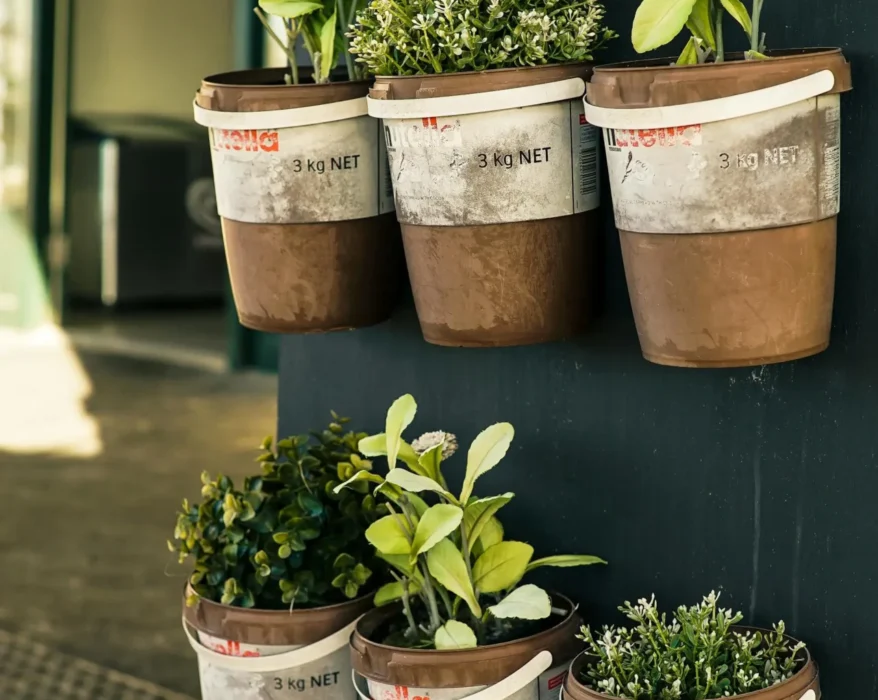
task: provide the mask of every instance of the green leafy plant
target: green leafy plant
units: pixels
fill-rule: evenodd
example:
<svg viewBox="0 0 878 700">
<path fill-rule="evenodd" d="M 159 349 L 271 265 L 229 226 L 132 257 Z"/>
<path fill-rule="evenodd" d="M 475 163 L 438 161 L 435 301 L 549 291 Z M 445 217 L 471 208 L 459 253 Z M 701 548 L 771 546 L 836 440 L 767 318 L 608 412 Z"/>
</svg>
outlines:
<svg viewBox="0 0 878 700">
<path fill-rule="evenodd" d="M 365 469 L 354 474 L 335 490 L 340 491 L 374 483 L 374 491 L 384 499 L 388 514 L 375 521 L 364 534 L 382 558 L 392 566 L 394 581 L 381 587 L 374 596 L 377 607 L 400 600 L 404 620 L 400 631 L 391 631 L 386 642 L 404 646 L 444 649 L 467 648 L 512 638 L 530 623 L 550 617 L 552 605 L 548 594 L 534 584 L 519 585 L 524 574 L 543 566 L 568 567 L 607 563 L 598 557 L 587 555 L 564 555 L 533 559 L 533 548 L 526 543 L 505 540 L 503 526 L 495 514 L 515 496 L 511 493 L 481 499 L 473 494 L 477 480 L 503 460 L 515 433 L 509 423 L 498 423 L 481 432 L 469 448 L 462 488 L 457 495 L 450 491 L 441 466 L 458 449 L 455 436 L 441 431 L 425 434 L 410 445 L 402 439 L 402 433 L 413 420 L 418 408 L 412 395 L 397 398 L 387 413 L 384 433 L 360 439 L 359 450 L 368 457 L 386 456 L 389 469 L 385 478 Z"/>
<path fill-rule="evenodd" d="M 650 600 L 640 599 L 635 606 L 627 601 L 618 609 L 636 624 L 630 628 L 604 627 L 597 637 L 587 625 L 583 627 L 579 636 L 587 645 L 587 651 L 595 660 L 584 669 L 579 680 L 591 688 L 611 696 L 633 700 L 702 700 L 743 694 L 770 687 L 790 678 L 804 665 L 803 642 L 795 643 L 785 636 L 785 627 L 782 621 L 775 625 L 772 632 L 737 631 L 732 627 L 742 620 L 742 614 L 717 607 L 718 595 L 712 591 L 700 604 L 690 607 L 680 606 L 669 624 L 664 613 L 660 614 L 654 596 Z"/>
<path fill-rule="evenodd" d="M 373 579 L 373 569 L 379 569 L 378 580 L 386 568 L 362 538 L 368 525 L 388 511 L 376 503 L 365 482 L 351 484 L 352 488 L 338 494 L 334 487 L 360 473 L 369 473 L 373 465 L 357 452 L 357 442 L 367 435 L 344 430 L 343 425 L 349 421 L 333 413 L 333 421 L 321 432 L 280 440 L 272 452 L 270 436 L 263 441 L 261 457 L 262 475 L 245 477 L 241 491 L 236 489 L 229 477 L 202 475 L 202 503 L 193 505 L 184 499 L 169 549 L 178 553 L 181 564 L 190 556 L 196 561 L 188 583 L 194 592 L 189 604 L 201 597 L 228 605 L 269 609 L 327 605 L 356 597 L 363 586 Z"/>
<path fill-rule="evenodd" d="M 254 10 L 271 38 L 281 47 L 288 59 L 290 70 L 289 81 L 293 84 L 299 84 L 298 62 L 295 53 L 295 47 L 300 35 L 312 62 L 314 82 L 320 84 L 330 82 L 330 73 L 337 63 L 340 56 L 344 54 L 349 80 L 357 80 L 365 77 L 355 64 L 348 51 L 348 43 L 345 31 L 352 22 L 356 12 L 365 7 L 367 0 L 259 0 L 259 6 Z M 271 26 L 266 13 L 282 18 L 287 41 L 280 38 Z"/>
<path fill-rule="evenodd" d="M 750 48 L 745 55 L 747 59 L 765 59 L 765 34 L 760 32 L 760 22 L 763 0 L 752 0 L 752 16 L 741 0 L 642 0 L 635 15 L 632 32 L 632 41 L 636 51 L 643 53 L 665 45 L 674 39 L 686 27 L 692 35 L 677 61 L 681 65 L 725 61 L 723 28 L 725 13 L 730 14 L 748 36 Z"/>
<path fill-rule="evenodd" d="M 403 75 L 448 73 L 593 60 L 593 53 L 617 34 L 602 26 L 605 10 L 598 0 L 582 0 L 568 4 L 557 0 L 375 0 L 357 15 L 356 24 L 348 35 L 351 39 L 350 50 L 373 75 Z"/>
</svg>

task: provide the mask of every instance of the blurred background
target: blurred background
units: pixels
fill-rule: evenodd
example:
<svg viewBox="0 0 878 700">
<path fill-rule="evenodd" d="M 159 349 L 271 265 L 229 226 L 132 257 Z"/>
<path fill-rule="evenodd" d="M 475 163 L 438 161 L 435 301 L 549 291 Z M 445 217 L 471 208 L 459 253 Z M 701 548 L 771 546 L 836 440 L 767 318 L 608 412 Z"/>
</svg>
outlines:
<svg viewBox="0 0 878 700">
<path fill-rule="evenodd" d="M 0 492 L 4 505 L 0 523 L 0 698 L 7 700 L 151 698 L 198 697 L 197 667 L 180 630 L 180 591 L 186 574 L 166 549 L 181 498 L 198 494 L 202 469 L 238 476 L 252 471 L 258 443 L 275 429 L 277 338 L 238 326 L 229 294 L 220 228 L 213 193 L 207 135 L 192 122 L 192 98 L 203 77 L 228 70 L 283 62 L 269 53 L 249 0 L 0 0 Z"/>
</svg>

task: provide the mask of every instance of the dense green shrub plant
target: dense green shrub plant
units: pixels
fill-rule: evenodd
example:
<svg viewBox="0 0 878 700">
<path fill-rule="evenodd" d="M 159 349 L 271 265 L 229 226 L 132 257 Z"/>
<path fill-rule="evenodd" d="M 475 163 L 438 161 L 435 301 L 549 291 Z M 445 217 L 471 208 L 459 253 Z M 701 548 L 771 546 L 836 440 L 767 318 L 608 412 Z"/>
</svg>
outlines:
<svg viewBox="0 0 878 700">
<path fill-rule="evenodd" d="M 611 696 L 633 700 L 703 700 L 744 694 L 771 687 L 792 677 L 805 663 L 804 644 L 792 642 L 786 635 L 783 621 L 776 624 L 771 632 L 739 631 L 732 628 L 742 620 L 742 614 L 718 607 L 718 595 L 712 591 L 701 603 L 691 607 L 682 606 L 677 609 L 671 622 L 659 611 L 655 598 L 639 600 L 636 605 L 627 602 L 618 609 L 636 624 L 632 627 L 604 627 L 597 637 L 587 625 L 582 628 L 580 637 L 587 643 L 587 652 L 596 659 L 585 668 L 578 680 L 593 689 Z"/>
<path fill-rule="evenodd" d="M 271 437 L 264 440 L 260 458 L 262 474 L 245 478 L 239 491 L 226 475 L 212 479 L 206 471 L 202 476 L 202 502 L 193 504 L 184 499 L 169 549 L 178 553 L 181 563 L 191 556 L 195 563 L 189 582 L 191 590 L 190 605 L 200 597 L 227 605 L 263 609 L 324 606 L 356 597 L 373 578 L 373 570 L 378 564 L 380 580 L 384 567 L 363 538 L 367 527 L 387 510 L 377 505 L 365 482 L 351 483 L 351 488 L 336 493 L 336 485 L 372 468 L 371 462 L 358 454 L 357 443 L 367 434 L 348 431 L 342 426 L 349 421 L 333 413 L 333 420 L 324 431 L 279 440 L 273 452 Z"/>
<path fill-rule="evenodd" d="M 394 402 L 387 413 L 384 433 L 359 440 L 359 452 L 369 457 L 386 456 L 389 470 L 384 478 L 368 470 L 358 471 L 336 489 L 340 492 L 369 483 L 385 502 L 388 514 L 375 521 L 365 532 L 366 539 L 376 548 L 378 555 L 393 567 L 394 581 L 381 587 L 374 596 L 377 607 L 401 600 L 401 625 L 383 641 L 401 646 L 443 649 L 467 648 L 517 637 L 534 622 L 550 617 L 552 606 L 549 594 L 534 584 L 520 584 L 524 575 L 541 566 L 569 567 L 605 563 L 600 557 L 585 555 L 560 555 L 533 560 L 533 547 L 523 542 L 506 540 L 497 512 L 512 500 L 514 493 L 481 498 L 473 495 L 477 480 L 503 459 L 515 435 L 512 425 L 500 422 L 484 430 L 470 445 L 461 491 L 451 492 L 441 466 L 458 449 L 455 435 L 441 431 L 424 434 L 410 445 L 402 439 L 402 433 L 413 420 L 418 406 L 412 396 L 406 394 Z"/>
<path fill-rule="evenodd" d="M 763 0 L 752 0 L 752 14 L 740 0 L 642 0 L 635 15 L 632 31 L 632 42 L 636 51 L 643 53 L 668 44 L 686 28 L 692 34 L 676 64 L 681 65 L 714 62 L 724 62 L 725 56 L 723 26 L 725 14 L 730 14 L 746 33 L 750 47 L 745 55 L 747 59 L 765 59 L 765 34 L 760 32 L 760 22 Z"/>
<path fill-rule="evenodd" d="M 358 14 L 350 33 L 350 50 L 371 74 L 382 76 L 451 73 L 593 60 L 593 53 L 616 35 L 602 24 L 606 10 L 598 0 L 579 0 L 575 3 L 556 0 L 375 0 Z"/>
</svg>

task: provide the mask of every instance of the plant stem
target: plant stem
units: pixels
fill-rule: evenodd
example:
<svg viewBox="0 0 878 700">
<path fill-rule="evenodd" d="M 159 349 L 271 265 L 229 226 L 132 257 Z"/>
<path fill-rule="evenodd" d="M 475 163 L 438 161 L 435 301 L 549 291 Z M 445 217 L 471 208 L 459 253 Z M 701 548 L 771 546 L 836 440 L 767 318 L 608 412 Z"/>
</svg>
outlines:
<svg viewBox="0 0 878 700">
<path fill-rule="evenodd" d="M 445 589 L 441 587 L 437 589 L 446 610 L 448 619 L 452 619 L 454 616 L 452 604 L 448 594 Z"/>
<path fill-rule="evenodd" d="M 442 623 L 439 611 L 434 586 L 433 588 L 431 577 L 427 568 L 423 563 L 418 563 L 424 578 L 424 590 L 427 596 L 430 618 L 430 626 L 431 636 L 440 627 Z"/>
<path fill-rule="evenodd" d="M 337 0 L 337 12 L 338 22 L 341 23 L 340 34 L 343 42 L 346 67 L 348 75 L 348 79 L 352 81 L 356 80 L 357 76 L 353 58 L 349 51 L 349 40 L 346 34 L 351 22 L 350 16 L 354 13 L 356 5 L 356 0 L 350 0 L 350 10 L 345 13 L 344 0 Z"/>
<path fill-rule="evenodd" d="M 716 51 L 716 62 L 722 62 L 725 60 L 724 49 L 723 24 L 724 12 L 722 6 L 716 7 L 715 24 L 715 36 L 717 48 Z"/>
<path fill-rule="evenodd" d="M 472 571 L 470 557 L 469 546 L 467 537 L 465 521 L 463 519 L 460 524 L 461 544 L 461 550 L 466 566 L 468 576 L 471 583 L 473 583 Z"/>
<path fill-rule="evenodd" d="M 299 78 L 297 61 L 295 57 L 295 50 L 298 34 L 296 24 L 293 19 L 285 19 L 285 25 L 288 39 L 287 44 L 288 50 L 288 58 L 291 54 L 292 58 L 289 62 L 293 84 L 299 84 Z"/>
<path fill-rule="evenodd" d="M 763 0 L 753 0 L 752 17 L 751 46 L 751 51 L 760 52 L 765 48 L 761 46 L 760 26 L 760 22 Z"/>
<path fill-rule="evenodd" d="M 418 629 L 415 623 L 411 608 L 409 595 L 408 592 L 408 579 L 402 578 L 400 580 L 402 588 L 402 600 L 404 611 L 413 639 L 417 639 L 418 635 Z"/>
<path fill-rule="evenodd" d="M 286 43 L 282 41 L 280 37 L 275 33 L 271 26 L 267 17 L 259 7 L 255 7 L 254 12 L 261 22 L 269 35 L 283 51 L 287 57 L 291 65 L 296 65 L 296 60 L 294 50 L 290 50 Z M 297 69 L 294 75 L 294 77 L 297 77 Z"/>
</svg>

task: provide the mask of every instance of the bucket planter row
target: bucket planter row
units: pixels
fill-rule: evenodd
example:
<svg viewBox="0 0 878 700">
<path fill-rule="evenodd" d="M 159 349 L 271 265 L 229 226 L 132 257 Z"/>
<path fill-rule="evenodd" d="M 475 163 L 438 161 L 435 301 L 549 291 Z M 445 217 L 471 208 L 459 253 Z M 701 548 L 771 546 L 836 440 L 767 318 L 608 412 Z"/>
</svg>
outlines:
<svg viewBox="0 0 878 700">
<path fill-rule="evenodd" d="M 202 503 L 183 503 L 171 548 L 196 562 L 185 591 L 183 629 L 197 655 L 203 700 L 285 700 L 304 697 L 330 700 L 391 700 L 423 698 L 450 700 L 576 700 L 704 700 L 753 694 L 763 700 L 820 700 L 818 671 L 804 646 L 787 636 L 782 622 L 769 632 L 739 627 L 742 615 L 720 608 L 713 592 L 696 606 L 678 608 L 669 622 L 652 599 L 619 608 L 635 625 L 592 632 L 569 599 L 523 580 L 539 567 L 575 567 L 607 563 L 592 555 L 558 555 L 535 559 L 531 545 L 506 538 L 498 515 L 515 495 L 476 496 L 479 479 L 502 461 L 515 436 L 511 424 L 499 423 L 486 428 L 469 446 L 460 490 L 451 491 L 443 466 L 458 451 L 455 435 L 442 431 L 428 432 L 409 444 L 401 436 L 416 416 L 417 404 L 406 394 L 388 409 L 384 433 L 370 436 L 343 428 L 347 420 L 336 416 L 326 430 L 280 441 L 274 451 L 266 438 L 262 474 L 246 478 L 240 491 L 225 477 L 203 476 Z M 376 458 L 386 459 L 386 469 L 378 469 Z"/>
<path fill-rule="evenodd" d="M 796 359 L 822 352 L 829 344 L 836 262 L 836 224 L 839 211 L 840 157 L 840 94 L 851 89 L 850 67 L 839 49 L 821 49 L 766 52 L 759 24 L 763 0 L 753 0 L 752 16 L 739 0 L 643 0 L 634 19 L 634 48 L 642 52 L 662 46 L 688 26 L 693 35 L 678 61 L 647 60 L 597 68 L 588 87 L 585 113 L 588 121 L 604 128 L 604 140 L 616 223 L 619 231 L 629 293 L 644 357 L 659 364 L 696 367 L 749 366 Z M 745 54 L 723 54 L 723 14 L 730 14 L 742 27 L 752 48 Z"/>
</svg>

